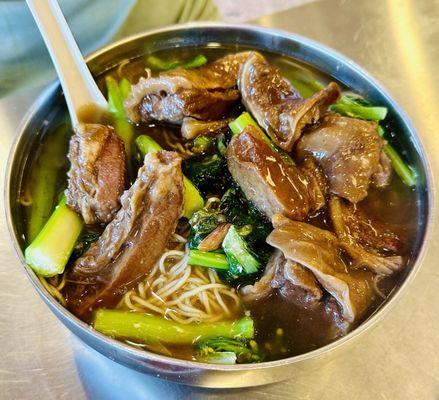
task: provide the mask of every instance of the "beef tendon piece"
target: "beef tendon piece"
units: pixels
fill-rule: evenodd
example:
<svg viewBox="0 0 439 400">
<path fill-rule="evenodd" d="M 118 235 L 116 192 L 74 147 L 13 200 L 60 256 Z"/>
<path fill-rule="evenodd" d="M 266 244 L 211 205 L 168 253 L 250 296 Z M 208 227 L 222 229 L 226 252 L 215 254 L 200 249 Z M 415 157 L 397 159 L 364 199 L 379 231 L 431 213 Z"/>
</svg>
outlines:
<svg viewBox="0 0 439 400">
<path fill-rule="evenodd" d="M 391 171 L 387 156 L 383 155 L 384 140 L 377 135 L 377 123 L 342 116 L 332 113 L 325 116 L 320 124 L 301 137 L 296 147 L 296 154 L 299 158 L 304 158 L 310 155 L 314 156 L 322 167 L 329 182 L 330 192 L 346 199 L 354 204 L 362 200 L 367 196 L 371 179 L 375 181 L 375 186 L 384 187 L 389 183 Z"/>
<path fill-rule="evenodd" d="M 107 223 L 111 221 L 120 207 L 119 199 L 124 190 L 126 171 L 125 165 L 126 155 L 123 141 L 116 135 L 112 127 L 99 124 L 81 124 L 76 125 L 75 132 L 70 141 L 68 157 L 71 164 L 68 174 L 68 186 L 65 193 L 68 206 L 83 216 L 85 224 Z"/>
<path fill-rule="evenodd" d="M 374 295 L 372 280 L 374 275 L 367 271 L 348 271 L 346 266 L 340 256 L 340 248 L 337 237 L 332 233 L 309 224 L 290 220 L 282 215 L 275 215 L 272 219 L 274 229 L 267 238 L 267 243 L 281 251 L 286 259 L 299 264 L 311 271 L 323 288 L 336 299 L 342 311 L 342 316 L 344 321 L 351 323 L 360 318 L 368 309 L 373 301 Z"/>
<path fill-rule="evenodd" d="M 192 117 L 201 120 L 211 120 L 220 119 L 240 97 L 237 87 L 237 76 L 240 67 L 249 54 L 244 52 L 226 56 L 199 68 L 189 69 L 180 68 L 160 73 L 154 77 L 140 78 L 137 84 L 132 86 L 131 93 L 125 102 L 125 108 L 128 118 L 135 123 L 154 120 L 178 124 L 182 124 L 184 117 Z"/>
<path fill-rule="evenodd" d="M 232 118 L 228 118 L 220 120 L 214 121 L 200 121 L 190 117 L 188 117 L 183 119 L 181 130 L 182 137 L 189 140 L 195 138 L 200 135 L 212 137 L 215 137 L 221 133 L 226 132 L 228 128 L 228 124 L 234 119 Z"/>
<path fill-rule="evenodd" d="M 281 251 L 275 250 L 268 262 L 263 275 L 260 279 L 252 285 L 248 285 L 241 288 L 240 293 L 244 301 L 249 302 L 257 301 L 264 298 L 277 291 L 288 301 L 298 305 L 306 307 L 314 305 L 322 298 L 323 294 L 321 287 L 314 276 L 309 270 L 290 260 L 285 259 Z"/>
<path fill-rule="evenodd" d="M 69 308 L 79 316 L 88 312 L 97 304 L 101 306 L 113 306 L 120 296 L 148 273 L 163 253 L 182 213 L 184 190 L 181 168 L 181 159 L 175 152 L 161 151 L 148 154 L 144 160 L 144 165 L 140 168 L 135 183 L 121 196 L 121 207 L 114 219 L 108 224 L 100 238 L 76 261 L 67 277 L 69 283 L 66 290 L 66 297 Z"/>
<path fill-rule="evenodd" d="M 301 98 L 294 88 L 286 79 L 282 78 L 278 69 L 268 63 L 262 55 L 252 51 L 243 65 L 238 76 L 238 86 L 240 90 L 243 104 L 252 114 L 260 125 L 278 146 L 287 151 L 291 151 L 296 141 L 300 138 L 302 131 L 307 125 L 316 123 L 326 113 L 328 106 L 336 102 L 340 95 L 340 89 L 338 85 L 332 82 L 324 89 L 316 93 L 312 97 L 305 99 Z"/>
<path fill-rule="evenodd" d="M 387 275 L 399 270 L 403 265 L 403 257 L 396 255 L 390 255 L 386 256 L 386 254 L 394 254 L 402 250 L 403 244 L 397 234 L 393 232 L 390 228 L 380 221 L 375 221 L 370 218 L 356 206 L 348 203 L 335 196 L 330 199 L 329 206 L 330 214 L 335 231 L 339 239 L 341 245 L 352 258 L 356 268 L 365 267 L 378 274 Z"/>
<path fill-rule="evenodd" d="M 310 213 L 314 213 L 325 204 L 326 183 L 322 172 L 312 159 L 308 160 L 301 167 L 286 165 L 281 158 L 263 139 L 255 127 L 248 125 L 242 133 L 233 137 L 227 149 L 227 159 L 228 167 L 235 181 L 239 184 L 245 195 L 260 211 L 270 218 L 274 215 L 279 213 L 296 220 L 305 220 Z"/>
</svg>

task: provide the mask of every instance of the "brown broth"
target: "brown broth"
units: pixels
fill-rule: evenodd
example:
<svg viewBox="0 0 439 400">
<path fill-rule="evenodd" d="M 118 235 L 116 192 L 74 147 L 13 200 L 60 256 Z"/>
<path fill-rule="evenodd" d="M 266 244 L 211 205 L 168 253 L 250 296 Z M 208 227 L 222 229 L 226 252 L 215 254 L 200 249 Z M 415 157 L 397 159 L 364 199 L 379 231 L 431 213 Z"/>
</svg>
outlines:
<svg viewBox="0 0 439 400">
<path fill-rule="evenodd" d="M 312 309 L 303 308 L 288 302 L 278 294 L 249 306 L 249 310 L 255 321 L 256 339 L 266 355 L 266 360 L 274 360 L 308 352 L 330 343 L 342 335 L 327 315 L 324 302 Z M 370 189 L 369 196 L 361 203 L 370 215 L 390 223 L 402 237 L 406 244 L 405 257 L 409 258 L 416 238 L 419 218 L 419 195 L 417 191 L 404 185 L 394 173 L 391 185 L 383 190 Z M 154 55 L 163 59 L 175 59 L 186 61 L 201 53 L 211 60 L 221 57 L 228 53 L 244 50 L 236 47 L 221 47 L 217 48 L 205 48 L 175 49 L 159 52 Z M 145 75 L 146 57 L 143 56 L 106 72 L 98 80 L 99 87 L 105 92 L 105 76 L 110 75 L 118 79 L 124 77 L 129 79 L 132 83 L 136 83 L 139 77 Z M 165 149 L 171 149 L 162 132 L 167 132 L 173 140 L 184 142 L 180 136 L 178 127 L 164 126 L 157 124 L 140 124 L 135 127 L 135 135 L 149 134 Z M 287 77 L 304 70 L 309 70 L 323 82 L 330 82 L 329 77 L 291 59 L 268 53 L 264 53 L 268 59 L 280 68 L 283 74 Z M 32 170 L 38 167 L 40 148 L 55 135 L 56 129 L 46 131 L 36 146 L 34 159 L 27 165 L 22 193 L 26 192 L 32 184 Z M 58 156 L 62 166 L 59 170 L 57 184 L 58 192 L 66 185 L 66 148 Z M 192 358 L 192 346 L 168 348 L 172 355 L 179 358 L 188 359 Z M 396 274 L 381 282 L 380 287 L 387 296 L 401 278 L 400 274 Z M 324 211 L 310 219 L 311 223 L 321 227 L 331 229 L 326 212 Z M 370 309 L 363 319 L 367 318 L 384 300 L 377 295 Z M 26 222 L 26 207 L 23 206 L 23 215 Z"/>
</svg>

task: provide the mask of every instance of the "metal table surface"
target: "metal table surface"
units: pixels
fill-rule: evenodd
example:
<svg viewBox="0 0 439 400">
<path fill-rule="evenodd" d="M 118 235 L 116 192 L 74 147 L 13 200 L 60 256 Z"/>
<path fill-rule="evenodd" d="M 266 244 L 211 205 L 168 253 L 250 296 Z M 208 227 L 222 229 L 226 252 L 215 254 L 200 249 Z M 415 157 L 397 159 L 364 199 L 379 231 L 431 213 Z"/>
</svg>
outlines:
<svg viewBox="0 0 439 400">
<path fill-rule="evenodd" d="M 42 398 L 47 399 L 158 399 L 234 398 L 273 399 L 289 398 L 302 399 L 439 399 L 439 272 L 438 251 L 434 243 L 430 244 L 422 269 L 402 300 L 376 327 L 358 340 L 351 351 L 322 366 L 318 373 L 272 385 L 250 389 L 232 390 L 212 390 L 186 387 L 139 374 L 106 359 L 72 337 L 43 304 L 27 279 L 15 256 L 2 218 L 0 222 L 0 292 L 1 316 L 0 399 L 19 399 Z M 340 51 L 364 67 L 385 86 L 411 117 L 429 155 L 434 175 L 439 176 L 439 136 L 436 131 L 439 126 L 439 70 L 439 0 L 335 0 L 315 2 L 256 20 L 256 24 L 293 31 L 319 41 Z M 27 92 L 0 101 L 0 143 L 1 173 L 3 177 L 7 155 L 18 123 L 36 93 Z M 432 239 L 439 239 L 439 226 L 435 226 Z"/>
</svg>

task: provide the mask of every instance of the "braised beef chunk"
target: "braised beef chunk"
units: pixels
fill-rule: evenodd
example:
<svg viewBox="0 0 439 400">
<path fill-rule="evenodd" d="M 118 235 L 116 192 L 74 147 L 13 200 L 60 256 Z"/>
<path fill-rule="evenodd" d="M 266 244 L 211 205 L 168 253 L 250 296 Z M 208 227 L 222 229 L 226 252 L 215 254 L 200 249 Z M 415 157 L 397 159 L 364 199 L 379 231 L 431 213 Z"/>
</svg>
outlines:
<svg viewBox="0 0 439 400">
<path fill-rule="evenodd" d="M 68 186 L 66 192 L 67 204 L 77 212 L 81 214 L 86 224 L 107 223 L 112 220 L 120 206 L 119 199 L 124 190 L 125 180 L 125 160 L 126 156 L 123 142 L 115 133 L 112 127 L 99 124 L 78 124 L 71 139 L 68 157 L 71 165 L 68 175 Z"/>
<path fill-rule="evenodd" d="M 208 136 L 214 137 L 228 129 L 228 125 L 234 118 L 228 118 L 220 120 L 214 121 L 200 121 L 190 117 L 188 117 L 183 119 L 181 130 L 182 137 L 186 139 L 193 139 L 199 135 Z"/>
<path fill-rule="evenodd" d="M 312 160 L 305 163 L 303 167 L 299 167 L 286 165 L 279 155 L 272 150 L 268 144 L 264 141 L 255 127 L 248 125 L 242 133 L 232 138 L 227 150 L 227 158 L 228 166 L 232 176 L 239 185 L 248 199 L 263 213 L 269 217 L 279 213 L 297 220 L 305 220 L 309 214 L 314 212 L 323 206 L 325 202 L 325 194 L 326 190 L 324 177 L 322 173 Z"/>
<path fill-rule="evenodd" d="M 296 153 L 300 159 L 312 155 L 318 160 L 328 179 L 331 192 L 352 202 L 357 203 L 366 197 L 371 179 L 375 174 L 375 178 L 380 187 L 388 183 L 390 174 L 388 166 L 382 166 L 388 162 L 386 156 L 382 156 L 382 150 L 385 142 L 377 135 L 377 123 L 342 116 L 335 114 L 328 114 L 323 119 L 320 124 L 301 137 L 296 148 Z"/>
<path fill-rule="evenodd" d="M 309 224 L 290 220 L 282 215 L 276 215 L 271 219 L 275 228 L 267 238 L 267 243 L 282 251 L 285 258 L 299 264 L 312 272 L 323 288 L 335 298 L 341 308 L 343 318 L 346 322 L 350 323 L 359 318 L 365 313 L 372 302 L 373 298 L 372 273 L 365 271 L 348 271 L 340 255 L 340 249 L 337 237 L 332 233 Z"/>
<path fill-rule="evenodd" d="M 202 120 L 211 120 L 220 119 L 233 103 L 239 99 L 239 92 L 236 87 L 238 71 L 241 65 L 247 57 L 248 53 L 238 53 L 224 57 L 199 68 L 189 69 L 179 68 L 166 72 L 162 72 L 156 77 L 141 78 L 137 84 L 132 87 L 131 93 L 125 102 L 125 107 L 128 117 L 134 122 L 157 120 L 177 124 L 181 124 L 185 117 L 192 117 Z"/>
<path fill-rule="evenodd" d="M 399 270 L 403 264 L 403 260 L 401 256 L 388 256 L 388 254 L 394 254 L 401 250 L 403 245 L 398 235 L 382 222 L 374 220 L 368 217 L 357 206 L 350 204 L 335 196 L 329 202 L 330 214 L 335 231 L 340 241 L 341 245 L 353 259 L 357 268 L 361 267 L 365 267 L 378 274 L 387 275 Z"/>
<path fill-rule="evenodd" d="M 315 277 L 309 270 L 290 260 L 285 259 L 281 251 L 276 250 L 271 257 L 268 262 L 263 275 L 260 279 L 252 285 L 245 286 L 240 290 L 243 300 L 247 302 L 260 300 L 277 291 L 290 302 L 305 307 L 315 304 L 322 298 L 323 294 L 322 290 Z"/>
<path fill-rule="evenodd" d="M 306 184 L 310 199 L 312 199 L 313 206 L 312 204 L 311 212 L 315 212 L 325 206 L 326 202 L 326 197 L 328 190 L 326 179 L 324 174 L 319 166 L 312 157 L 304 159 L 302 163 L 298 167 L 298 168 Z"/>
<path fill-rule="evenodd" d="M 291 151 L 295 143 L 299 138 L 304 127 L 317 122 L 327 110 L 328 106 L 337 101 L 340 94 L 340 89 L 336 83 L 332 83 L 326 88 L 307 99 L 302 99 L 292 86 L 286 79 L 282 78 L 278 69 L 268 63 L 262 55 L 256 52 L 252 52 L 243 65 L 238 76 L 238 84 L 241 94 L 243 103 L 256 119 L 258 123 L 268 134 L 278 146 L 287 151 Z"/>
<path fill-rule="evenodd" d="M 162 151 L 147 155 L 134 183 L 121 197 L 121 207 L 114 219 L 108 224 L 100 238 L 94 243 L 84 255 L 77 260 L 68 275 L 67 301 L 70 309 L 78 315 L 86 314 L 98 301 L 100 306 L 114 306 L 114 301 L 129 288 L 146 275 L 163 253 L 182 213 L 184 189 L 180 158 L 175 152 Z"/>
</svg>

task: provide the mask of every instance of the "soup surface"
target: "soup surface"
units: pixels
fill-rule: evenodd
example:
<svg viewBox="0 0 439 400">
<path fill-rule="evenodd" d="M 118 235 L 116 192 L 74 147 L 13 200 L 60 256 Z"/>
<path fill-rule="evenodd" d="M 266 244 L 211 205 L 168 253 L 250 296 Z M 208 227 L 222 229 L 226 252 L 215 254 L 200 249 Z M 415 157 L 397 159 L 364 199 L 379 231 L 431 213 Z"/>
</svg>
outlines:
<svg viewBox="0 0 439 400">
<path fill-rule="evenodd" d="M 395 165 L 395 159 L 388 160 L 384 141 L 366 135 L 380 124 L 389 132 L 393 128 L 378 116 L 360 118 L 355 112 L 375 112 L 376 107 L 352 95 L 348 105 L 342 103 L 350 89 L 343 87 L 332 101 L 324 90 L 333 79 L 289 58 L 268 53 L 249 62 L 252 53 L 245 53 L 233 73 L 234 64 L 217 66 L 200 78 L 198 71 L 227 56 L 240 54 L 247 49 L 221 47 L 213 48 L 178 48 L 128 60 L 97 78 L 100 89 L 108 94 L 114 81 L 118 90 L 110 102 L 112 118 L 107 121 L 124 140 L 126 169 L 122 184 L 126 199 L 117 197 L 117 207 L 104 222 L 95 211 L 93 223 L 80 226 L 64 269 L 57 274 L 41 274 L 41 280 L 53 296 L 96 329 L 138 347 L 179 358 L 222 363 L 270 361 L 304 353 L 330 343 L 358 326 L 382 304 L 404 273 L 416 240 L 419 213 L 418 191 L 394 171 L 380 184 L 380 172 Z M 68 142 L 74 133 L 66 115 L 57 114 L 50 125 L 42 130 L 26 165 L 20 196 L 25 246 L 33 244 L 67 188 L 67 206 L 84 217 L 84 206 L 71 206 L 72 195 Z M 97 186 L 111 175 L 110 191 L 117 186 L 117 156 L 108 155 L 109 167 L 104 166 L 103 149 L 119 148 L 107 138 L 98 155 L 83 157 L 77 167 L 99 172 L 92 184 Z M 241 132 L 237 133 L 227 125 L 248 110 L 265 133 L 241 124 Z M 188 210 L 188 186 L 182 179 L 181 170 L 205 203 Z M 130 124 L 117 108 L 127 96 L 137 101 Z M 180 329 L 195 329 L 193 338 L 175 340 Z M 165 175 L 175 179 L 167 183 L 165 195 L 157 187 Z M 150 149 L 156 145 L 171 152 L 158 158 Z M 135 97 L 130 90 L 143 77 L 146 83 Z M 151 320 L 129 320 L 123 310 L 135 316 L 154 316 Z M 250 322 L 254 328 L 241 332 L 236 326 Z M 231 73 L 230 84 L 218 76 Z M 133 208 L 135 198 L 141 198 L 139 209 Z M 75 191 L 88 184 L 83 177 Z M 146 248 L 143 252 L 131 251 L 132 246 Z M 108 191 L 100 198 L 111 203 Z M 372 163 L 376 163 L 371 174 L 366 171 Z M 312 172 L 302 166 L 310 161 Z M 163 241 L 162 252 L 155 253 Z M 273 171 L 280 166 L 280 176 Z M 298 121 L 302 114 L 309 119 Z M 314 104 L 305 102 L 316 97 Z"/>
</svg>

